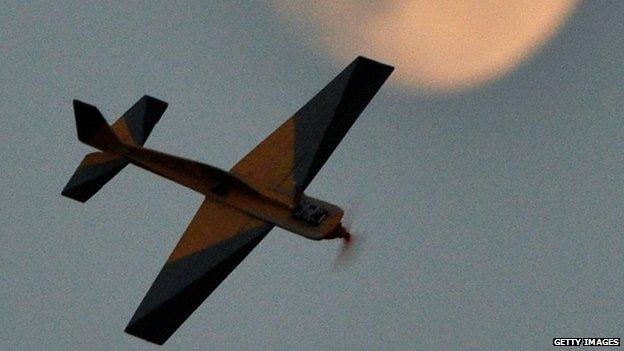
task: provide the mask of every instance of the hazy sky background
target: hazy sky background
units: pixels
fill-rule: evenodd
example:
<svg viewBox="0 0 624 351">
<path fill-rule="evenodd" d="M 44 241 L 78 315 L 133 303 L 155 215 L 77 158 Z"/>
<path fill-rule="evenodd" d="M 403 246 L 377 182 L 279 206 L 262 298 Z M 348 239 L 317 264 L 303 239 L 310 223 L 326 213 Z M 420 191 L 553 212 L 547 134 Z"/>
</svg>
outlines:
<svg viewBox="0 0 624 351">
<path fill-rule="evenodd" d="M 430 95 L 395 83 L 402 71 L 396 70 L 309 187 L 308 194 L 343 206 L 361 199 L 354 230 L 368 237 L 358 261 L 346 270 L 331 271 L 340 241 L 313 242 L 276 228 L 224 282 L 160 350 L 499 349 L 545 349 L 555 337 L 624 337 L 624 234 L 624 1 L 590 1 L 582 3 L 559 33 L 538 52 L 506 77 L 464 92 Z M 246 3 L 210 6 L 203 3 L 130 3 L 115 6 L 97 2 L 1 3 L 0 77 L 2 194 L 1 215 L 0 350 L 151 350 L 159 348 L 122 331 L 202 200 L 200 195 L 135 167 L 128 167 L 85 205 L 62 197 L 59 193 L 89 147 L 77 142 L 71 100 L 76 98 L 96 105 L 111 122 L 146 93 L 171 103 L 145 146 L 229 168 L 344 68 L 309 43 L 313 34 L 277 17 L 272 6 Z"/>
</svg>

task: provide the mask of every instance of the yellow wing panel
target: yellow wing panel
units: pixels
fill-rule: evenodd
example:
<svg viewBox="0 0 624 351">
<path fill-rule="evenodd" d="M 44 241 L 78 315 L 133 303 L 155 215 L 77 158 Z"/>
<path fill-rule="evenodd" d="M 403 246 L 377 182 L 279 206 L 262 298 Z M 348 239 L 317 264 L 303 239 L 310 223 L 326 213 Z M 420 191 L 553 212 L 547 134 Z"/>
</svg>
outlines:
<svg viewBox="0 0 624 351">
<path fill-rule="evenodd" d="M 234 237 L 249 227 L 248 224 L 256 224 L 253 218 L 246 214 L 229 206 L 220 203 L 212 202 L 206 199 L 202 204 L 189 224 L 178 243 L 166 262 L 172 262 L 178 260 L 202 250 Z"/>
<path fill-rule="evenodd" d="M 295 184 L 293 176 L 293 172 L 295 161 L 295 119 L 292 117 L 265 139 L 231 169 L 232 172 L 247 180 L 253 184 L 262 188 L 273 189 L 280 187 L 287 192 L 293 192 L 295 189 Z"/>
</svg>

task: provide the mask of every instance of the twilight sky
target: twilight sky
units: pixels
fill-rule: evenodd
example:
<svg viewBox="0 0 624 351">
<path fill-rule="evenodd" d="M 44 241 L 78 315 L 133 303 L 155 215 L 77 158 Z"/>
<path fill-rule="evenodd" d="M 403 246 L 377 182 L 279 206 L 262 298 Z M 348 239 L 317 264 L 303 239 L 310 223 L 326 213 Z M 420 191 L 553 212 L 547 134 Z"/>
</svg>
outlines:
<svg viewBox="0 0 624 351">
<path fill-rule="evenodd" d="M 336 241 L 313 242 L 276 228 L 161 348 L 123 333 L 125 326 L 202 200 L 199 194 L 134 167 L 128 167 L 85 205 L 62 197 L 59 193 L 89 148 L 76 140 L 71 99 L 93 103 L 112 122 L 145 93 L 169 102 L 169 107 L 145 146 L 228 169 L 335 76 L 348 62 L 317 47 L 319 34 L 276 12 L 279 5 L 246 2 L 210 6 L 203 2 L 108 4 L 78 1 L 31 3 L 12 1 L 0 3 L 0 76 L 2 195 L 1 203 L 0 350 L 285 350 L 546 349 L 555 337 L 623 337 L 624 275 L 624 20 L 624 1 L 582 1 L 551 39 L 507 75 L 461 91 L 428 93 L 426 87 L 401 84 L 401 68 L 395 71 L 307 190 L 307 194 L 344 206 L 360 202 L 353 230 L 367 237 L 357 262 L 336 272 L 331 268 L 340 243 Z"/>
</svg>

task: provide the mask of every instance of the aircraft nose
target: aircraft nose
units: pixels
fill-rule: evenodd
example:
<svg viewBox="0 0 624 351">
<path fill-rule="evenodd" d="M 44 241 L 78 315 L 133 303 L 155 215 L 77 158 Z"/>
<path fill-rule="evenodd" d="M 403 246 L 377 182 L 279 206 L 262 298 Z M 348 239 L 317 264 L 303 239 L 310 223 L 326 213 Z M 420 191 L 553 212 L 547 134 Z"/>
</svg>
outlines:
<svg viewBox="0 0 624 351">
<path fill-rule="evenodd" d="M 345 228 L 342 224 L 343 223 L 339 223 L 328 235 L 323 238 L 326 239 L 342 238 L 348 241 L 351 237 L 351 234 Z"/>
</svg>

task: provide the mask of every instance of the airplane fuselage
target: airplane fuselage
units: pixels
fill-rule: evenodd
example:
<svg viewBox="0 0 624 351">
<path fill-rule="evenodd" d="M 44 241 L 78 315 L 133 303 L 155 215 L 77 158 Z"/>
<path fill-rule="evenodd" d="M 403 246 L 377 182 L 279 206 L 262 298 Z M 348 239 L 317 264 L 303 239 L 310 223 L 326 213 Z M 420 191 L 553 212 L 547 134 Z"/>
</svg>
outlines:
<svg viewBox="0 0 624 351">
<path fill-rule="evenodd" d="M 268 222 L 289 231 L 314 240 L 328 239 L 340 236 L 340 222 L 344 213 L 338 206 L 304 195 L 298 197 L 275 190 L 259 187 L 252 184 L 239 176 L 209 165 L 137 146 L 123 143 L 109 147 L 107 151 L 124 157 L 133 164 L 169 179 L 204 195 L 213 201 L 233 207 L 263 221 Z M 320 221 L 312 223 L 295 216 L 297 206 L 302 203 L 320 209 L 323 213 Z"/>
</svg>

